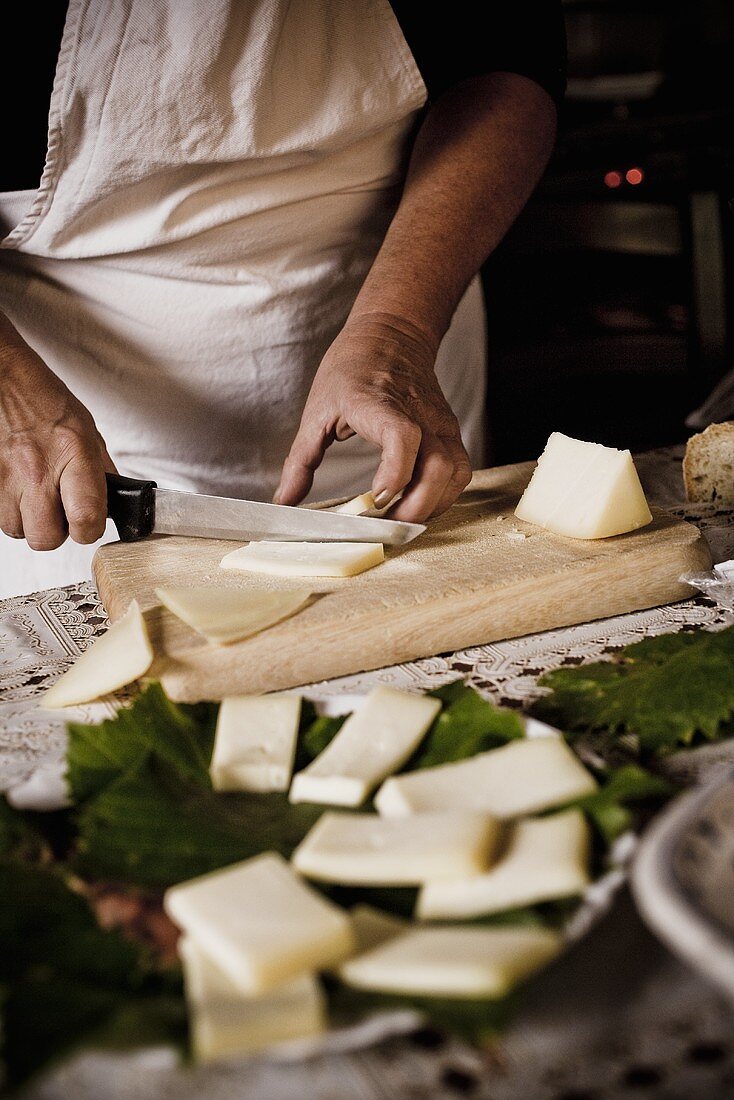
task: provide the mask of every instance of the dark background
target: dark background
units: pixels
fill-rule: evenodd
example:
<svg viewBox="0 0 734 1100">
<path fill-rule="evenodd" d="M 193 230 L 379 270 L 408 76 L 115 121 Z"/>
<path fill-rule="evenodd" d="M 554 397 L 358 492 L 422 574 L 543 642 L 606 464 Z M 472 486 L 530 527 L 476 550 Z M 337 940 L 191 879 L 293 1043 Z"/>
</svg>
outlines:
<svg viewBox="0 0 734 1100">
<path fill-rule="evenodd" d="M 538 191 L 484 270 L 490 348 L 488 400 L 489 462 L 504 463 L 537 457 L 552 430 L 637 451 L 683 440 L 693 433 L 684 420 L 734 363 L 731 281 L 734 268 L 734 215 L 727 206 L 734 193 L 734 4 L 729 0 L 619 2 L 615 0 L 564 0 L 569 60 L 569 80 L 556 151 Z"/>
</svg>

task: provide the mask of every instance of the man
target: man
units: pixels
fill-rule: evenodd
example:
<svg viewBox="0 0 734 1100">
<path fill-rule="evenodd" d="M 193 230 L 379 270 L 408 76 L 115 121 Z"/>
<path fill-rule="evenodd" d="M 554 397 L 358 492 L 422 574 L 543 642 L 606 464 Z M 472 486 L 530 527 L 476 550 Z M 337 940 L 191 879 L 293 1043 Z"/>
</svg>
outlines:
<svg viewBox="0 0 734 1100">
<path fill-rule="evenodd" d="M 484 371 L 481 291 L 473 277 L 520 210 L 545 166 L 554 138 L 562 43 L 557 2 L 489 5 L 480 23 L 472 5 L 460 4 L 429 17 L 420 5 L 354 0 L 196 0 L 184 7 L 171 0 L 71 0 L 59 45 L 51 22 L 33 31 L 56 63 L 43 172 L 8 158 L 0 204 L 5 235 L 0 249 L 0 528 L 35 551 L 96 542 L 105 528 L 105 470 L 153 478 L 162 486 L 296 504 L 307 495 L 319 466 L 318 492 L 330 496 L 371 487 L 380 502 L 404 491 L 394 517 L 421 522 L 451 506 L 481 458 Z M 27 106 L 16 98 L 10 113 L 22 134 L 32 131 Z M 68 579 L 82 574 L 77 547 L 63 548 Z M 27 589 L 32 557 L 24 546 L 20 559 Z M 44 87 L 40 73 L 29 72 L 27 87 Z"/>
</svg>

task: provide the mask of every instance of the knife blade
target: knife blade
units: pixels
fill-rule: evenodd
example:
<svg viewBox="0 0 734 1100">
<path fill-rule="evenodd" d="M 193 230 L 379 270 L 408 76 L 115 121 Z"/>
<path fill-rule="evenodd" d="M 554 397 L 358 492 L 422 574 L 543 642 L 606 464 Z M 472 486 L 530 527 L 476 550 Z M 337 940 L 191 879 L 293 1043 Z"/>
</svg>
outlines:
<svg viewBox="0 0 734 1100">
<path fill-rule="evenodd" d="M 379 542 L 389 545 L 404 545 L 426 530 L 424 525 L 391 520 L 349 515 L 332 511 L 279 505 L 191 493 L 159 488 L 155 482 L 107 474 L 108 515 L 115 523 L 121 541 L 134 541 L 155 533 L 230 540 L 255 541 L 270 539 L 281 541 L 342 541 Z"/>
</svg>

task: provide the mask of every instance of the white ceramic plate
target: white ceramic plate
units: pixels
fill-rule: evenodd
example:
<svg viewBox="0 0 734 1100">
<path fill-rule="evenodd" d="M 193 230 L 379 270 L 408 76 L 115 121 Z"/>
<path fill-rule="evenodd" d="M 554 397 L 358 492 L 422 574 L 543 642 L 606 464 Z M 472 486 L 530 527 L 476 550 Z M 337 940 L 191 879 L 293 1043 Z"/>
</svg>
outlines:
<svg viewBox="0 0 734 1100">
<path fill-rule="evenodd" d="M 729 767 L 712 781 L 679 797 L 657 816 L 643 836 L 632 870 L 632 889 L 642 916 L 671 950 L 718 985 L 729 997 L 734 998 L 734 769 Z"/>
</svg>

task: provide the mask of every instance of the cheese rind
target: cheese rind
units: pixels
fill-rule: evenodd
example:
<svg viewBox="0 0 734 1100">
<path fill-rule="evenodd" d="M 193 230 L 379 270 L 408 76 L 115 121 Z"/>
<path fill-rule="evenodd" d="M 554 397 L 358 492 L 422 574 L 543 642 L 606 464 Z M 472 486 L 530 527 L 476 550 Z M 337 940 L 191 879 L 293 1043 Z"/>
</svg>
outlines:
<svg viewBox="0 0 734 1100">
<path fill-rule="evenodd" d="M 92 701 L 119 689 L 144 675 L 149 669 L 154 655 L 143 616 L 136 600 L 132 600 L 125 614 L 108 628 L 74 663 L 41 698 L 40 706 L 45 709 L 68 707 Z"/>
<path fill-rule="evenodd" d="M 540 458 L 535 471 L 515 511 L 518 518 L 543 527 L 558 534 L 579 539 L 598 539 L 626 533 L 651 523 L 652 517 L 630 452 L 574 439 L 559 433 L 552 433 Z"/>
<path fill-rule="evenodd" d="M 590 882 L 588 870 L 590 841 L 589 829 L 583 814 L 576 809 L 540 818 L 520 820 L 512 826 L 507 848 L 498 861 L 484 874 L 431 881 L 424 886 L 418 897 L 416 915 L 423 920 L 468 919 L 513 908 L 581 894 Z"/>
<path fill-rule="evenodd" d="M 319 1035 L 326 1027 L 325 998 L 318 979 L 312 975 L 303 975 L 260 997 L 245 998 L 224 972 L 212 962 L 192 938 L 184 935 L 179 941 L 178 950 L 183 964 L 186 998 L 189 1014 L 191 1043 L 195 1059 L 202 1063 L 252 1053 L 280 1042 Z"/>
<path fill-rule="evenodd" d="M 351 577 L 379 564 L 384 560 L 384 550 L 381 543 L 358 543 L 274 542 L 253 542 L 226 555 L 219 564 L 225 569 L 238 569 L 271 575 L 325 577 Z"/>
<path fill-rule="evenodd" d="M 210 959 L 227 974 L 239 991 L 246 995 L 258 995 L 306 972 L 333 965 L 350 954 L 354 946 L 350 922 L 345 912 L 317 894 L 297 876 L 289 864 L 275 852 L 265 854 L 173 887 L 165 893 L 164 908 L 174 922 L 193 938 Z"/>
<path fill-rule="evenodd" d="M 309 766 L 294 777 L 290 793 L 291 802 L 312 802 L 346 806 L 359 806 L 379 782 L 404 764 L 422 739 L 441 707 L 440 700 L 381 687 L 374 690 L 360 708 L 353 712 L 327 747 Z"/>
<path fill-rule="evenodd" d="M 301 708 L 300 695 L 275 695 L 229 697 L 222 700 L 218 714 L 213 752 L 209 770 L 214 789 L 218 791 L 252 791 L 263 792 L 287 790 L 290 783 L 298 733 Z"/>
<path fill-rule="evenodd" d="M 229 644 L 254 635 L 293 615 L 304 607 L 313 593 L 304 589 L 292 589 L 288 591 L 252 591 L 209 587 L 155 588 L 156 596 L 168 610 L 209 641 L 216 644 Z"/>
<path fill-rule="evenodd" d="M 551 960 L 562 948 L 561 936 L 549 930 L 513 927 L 493 928 L 471 927 L 433 927 L 410 931 L 344 963 L 339 969 L 339 975 L 347 984 L 367 990 L 452 998 L 496 998 L 504 996 L 514 985 Z"/>
<path fill-rule="evenodd" d="M 521 739 L 461 761 L 418 770 L 387 779 L 375 796 L 375 806 L 381 815 L 389 817 L 451 809 L 482 810 L 502 820 L 534 813 L 560 805 L 593 792 L 597 786 L 596 781 L 562 739 L 553 736 Z"/>
<path fill-rule="evenodd" d="M 330 812 L 324 813 L 295 851 L 292 860 L 298 871 L 311 879 L 348 885 L 379 886 L 413 886 L 441 878 L 480 874 L 489 865 L 500 830 L 498 822 L 489 815 L 473 812 L 453 811 L 395 819 L 381 818 L 377 815 Z"/>
</svg>

